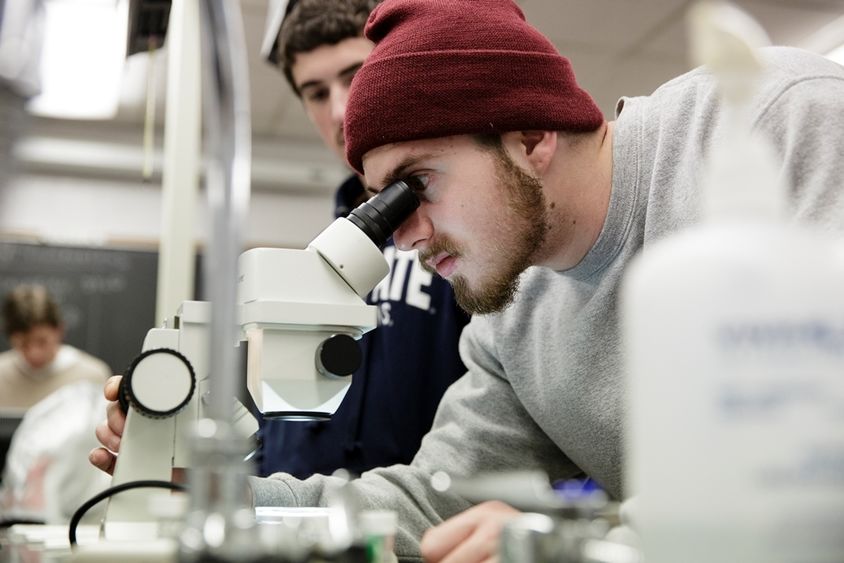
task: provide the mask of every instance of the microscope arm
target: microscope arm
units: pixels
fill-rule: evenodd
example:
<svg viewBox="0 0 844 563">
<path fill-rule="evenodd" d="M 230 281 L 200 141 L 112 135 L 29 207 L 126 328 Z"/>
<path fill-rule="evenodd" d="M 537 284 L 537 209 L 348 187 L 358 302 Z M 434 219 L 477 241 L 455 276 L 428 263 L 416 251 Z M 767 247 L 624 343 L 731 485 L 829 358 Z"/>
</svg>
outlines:
<svg viewBox="0 0 844 563">
<path fill-rule="evenodd" d="M 120 452 L 113 476 L 112 487 L 133 481 L 150 480 L 171 481 L 177 432 L 175 415 L 195 399 L 196 378 L 190 362 L 178 351 L 179 331 L 174 329 L 153 329 L 148 332 L 142 352 L 124 376 L 120 392 L 128 408 Z M 150 491 L 141 489 L 124 492 L 110 499 L 104 524 L 104 534 L 107 539 L 137 539 L 141 536 L 156 537 L 155 519 L 149 512 Z"/>
</svg>

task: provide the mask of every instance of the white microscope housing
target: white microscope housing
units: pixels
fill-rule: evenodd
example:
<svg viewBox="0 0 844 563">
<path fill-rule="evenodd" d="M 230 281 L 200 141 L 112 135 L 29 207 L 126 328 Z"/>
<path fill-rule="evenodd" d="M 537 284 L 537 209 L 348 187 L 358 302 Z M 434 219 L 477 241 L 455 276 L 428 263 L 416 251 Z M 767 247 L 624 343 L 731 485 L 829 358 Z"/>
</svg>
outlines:
<svg viewBox="0 0 844 563">
<path fill-rule="evenodd" d="M 264 417 L 294 419 L 326 419 L 336 411 L 351 383 L 351 375 L 360 365 L 362 355 L 355 340 L 377 324 L 377 309 L 366 304 L 363 298 L 390 270 L 380 249 L 393 232 L 420 204 L 414 191 L 421 187 L 417 178 L 407 178 L 388 185 L 376 196 L 355 208 L 346 218 L 337 219 L 311 242 L 305 250 L 253 249 L 241 255 L 239 263 L 240 322 L 247 348 L 247 389 Z"/>
<path fill-rule="evenodd" d="M 351 383 L 351 374 L 358 369 L 362 357 L 356 339 L 377 325 L 377 308 L 366 304 L 363 297 L 390 271 L 380 249 L 398 225 L 419 205 L 412 178 L 393 183 L 376 196 L 353 210 L 348 217 L 335 220 L 303 250 L 259 248 L 247 251 L 239 258 L 238 299 L 242 338 L 238 345 L 246 349 L 246 387 L 263 416 L 290 419 L 327 419 L 336 411 Z M 187 468 L 190 447 L 186 431 L 204 417 L 209 393 L 209 345 L 212 313 L 208 302 L 185 301 L 169 327 L 149 330 L 140 353 L 122 379 L 120 395 L 126 411 L 126 421 L 112 480 L 113 487 L 144 481 L 170 481 L 173 468 Z M 156 517 L 149 511 L 149 489 L 130 490 L 110 498 L 103 529 L 107 541 L 156 537 Z M 239 402 L 233 423 L 245 439 L 257 430 L 257 422 Z"/>
<path fill-rule="evenodd" d="M 389 271 L 380 249 L 352 222 L 343 218 L 337 220 L 310 243 L 305 250 L 259 248 L 246 251 L 239 259 L 240 322 L 247 345 L 247 387 L 256 405 L 264 416 L 291 419 L 326 419 L 335 412 L 351 383 L 351 375 L 360 365 L 360 351 L 355 340 L 377 325 L 377 308 L 366 304 L 363 298 Z"/>
</svg>

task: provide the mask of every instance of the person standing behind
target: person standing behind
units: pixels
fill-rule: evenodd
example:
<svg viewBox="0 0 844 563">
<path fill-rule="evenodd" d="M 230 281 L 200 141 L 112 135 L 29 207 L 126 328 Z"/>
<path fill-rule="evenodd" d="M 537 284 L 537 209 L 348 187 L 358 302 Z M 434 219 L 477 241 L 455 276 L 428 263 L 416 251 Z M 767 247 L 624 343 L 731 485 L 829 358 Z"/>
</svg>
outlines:
<svg viewBox="0 0 844 563">
<path fill-rule="evenodd" d="M 423 269 L 416 252 L 398 251 L 391 239 L 383 250 L 391 272 L 367 297 L 367 302 L 378 307 L 379 326 L 361 339 L 362 363 L 341 406 L 330 421 L 306 422 L 264 421 L 261 431 L 262 447 L 258 457 L 258 471 L 262 476 L 282 471 L 304 479 L 314 473 L 328 474 L 341 467 L 359 475 L 370 468 L 410 463 L 431 425 L 440 400 L 446 389 L 466 371 L 458 353 L 458 338 L 470 317 L 457 306 L 449 283 Z M 363 36 L 363 29 L 376 0 L 291 0 L 269 60 L 281 69 L 325 145 L 345 163 L 343 123 L 351 80 L 374 44 Z M 359 177 L 353 173 L 335 192 L 335 217 L 344 217 L 368 196 Z"/>
<path fill-rule="evenodd" d="M 111 374 L 111 370 L 103 361 L 67 344 L 63 344 L 64 328 L 60 308 L 44 286 L 37 285 L 20 285 L 6 295 L 2 309 L 4 328 L 12 349 L 0 354 L 0 408 L 27 409 L 64 385 L 86 380 L 102 385 Z"/>
</svg>

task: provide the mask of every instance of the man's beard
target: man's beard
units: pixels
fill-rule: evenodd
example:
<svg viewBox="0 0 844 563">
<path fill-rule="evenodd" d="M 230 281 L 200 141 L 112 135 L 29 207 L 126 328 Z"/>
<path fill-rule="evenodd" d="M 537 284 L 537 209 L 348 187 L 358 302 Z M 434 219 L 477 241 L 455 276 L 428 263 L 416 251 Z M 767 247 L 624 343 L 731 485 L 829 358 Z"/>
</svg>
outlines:
<svg viewBox="0 0 844 563">
<path fill-rule="evenodd" d="M 495 251 L 498 256 L 508 258 L 476 289 L 472 289 L 464 276 L 456 275 L 451 281 L 458 305 L 470 314 L 486 314 L 500 311 L 512 303 L 517 292 L 521 273 L 531 265 L 534 258 L 544 242 L 549 229 L 547 209 L 541 182 L 521 169 L 510 157 L 502 147 L 492 149 L 496 170 L 496 177 L 500 184 L 511 219 L 507 224 L 500 226 L 502 235 Z M 420 256 L 422 263 L 426 264 L 426 259 L 445 252 L 454 257 L 460 257 L 459 247 L 446 237 L 438 240 Z"/>
</svg>

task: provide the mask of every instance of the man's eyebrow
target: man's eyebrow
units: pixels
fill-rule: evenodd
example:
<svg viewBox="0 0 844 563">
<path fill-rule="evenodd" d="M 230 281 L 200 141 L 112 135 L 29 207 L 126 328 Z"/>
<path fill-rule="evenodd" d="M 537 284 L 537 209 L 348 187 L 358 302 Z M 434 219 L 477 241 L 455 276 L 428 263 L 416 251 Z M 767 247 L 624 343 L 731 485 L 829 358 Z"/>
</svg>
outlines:
<svg viewBox="0 0 844 563">
<path fill-rule="evenodd" d="M 361 67 L 363 65 L 363 61 L 359 61 L 344 68 L 339 71 L 336 76 L 341 77 L 346 77 L 350 75 L 354 75 Z M 322 80 L 309 80 L 298 86 L 298 90 L 301 92 L 309 88 L 321 86 L 326 83 Z"/>
<path fill-rule="evenodd" d="M 345 68 L 341 70 L 338 74 L 338 76 L 346 76 L 353 75 L 363 66 L 363 61 L 359 61 L 359 62 L 352 64 Z"/>
</svg>

